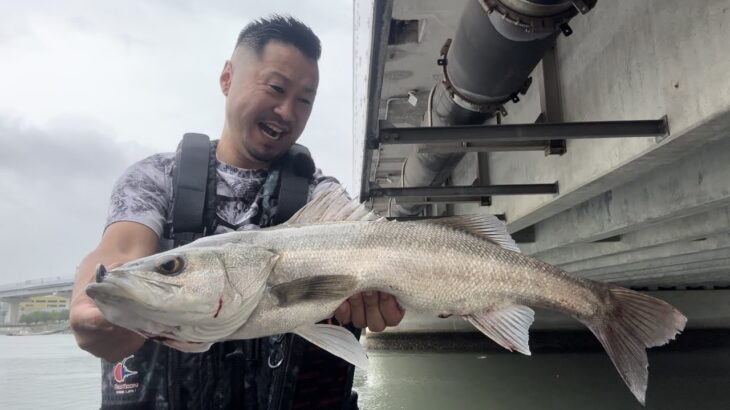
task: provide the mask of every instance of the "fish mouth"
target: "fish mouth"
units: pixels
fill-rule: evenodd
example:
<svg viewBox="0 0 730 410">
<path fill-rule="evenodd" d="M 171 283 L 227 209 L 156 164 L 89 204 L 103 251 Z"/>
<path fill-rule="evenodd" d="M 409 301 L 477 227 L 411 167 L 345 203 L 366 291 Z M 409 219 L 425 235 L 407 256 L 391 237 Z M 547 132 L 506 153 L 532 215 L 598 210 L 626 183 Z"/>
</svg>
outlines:
<svg viewBox="0 0 730 410">
<path fill-rule="evenodd" d="M 183 292 L 183 286 L 156 281 L 130 271 L 113 270 L 105 274 L 101 282 L 88 284 L 86 293 L 91 297 L 109 322 L 136 332 L 146 337 L 165 343 L 210 343 L 230 334 L 241 325 L 239 318 L 235 316 L 213 322 L 222 302 L 218 298 L 214 304 Z"/>
<path fill-rule="evenodd" d="M 112 309 L 135 312 L 139 316 L 151 321 L 166 325 L 195 324 L 198 318 L 206 318 L 215 314 L 215 309 L 204 309 L 208 304 L 193 300 L 189 296 L 182 293 L 182 286 L 148 279 L 130 272 L 109 271 L 103 281 L 89 284 L 86 289 L 87 294 L 99 304 L 107 305 Z M 201 307 L 195 310 L 196 306 Z"/>
<path fill-rule="evenodd" d="M 170 335 L 175 333 L 181 327 L 158 322 L 151 319 L 145 310 L 140 308 L 137 301 L 132 299 L 125 294 L 119 292 L 119 287 L 114 284 L 108 283 L 95 283 L 89 285 L 86 290 L 87 294 L 94 299 L 97 306 L 102 312 L 105 318 L 116 325 L 129 329 L 146 337 L 153 335 L 161 334 Z"/>
</svg>

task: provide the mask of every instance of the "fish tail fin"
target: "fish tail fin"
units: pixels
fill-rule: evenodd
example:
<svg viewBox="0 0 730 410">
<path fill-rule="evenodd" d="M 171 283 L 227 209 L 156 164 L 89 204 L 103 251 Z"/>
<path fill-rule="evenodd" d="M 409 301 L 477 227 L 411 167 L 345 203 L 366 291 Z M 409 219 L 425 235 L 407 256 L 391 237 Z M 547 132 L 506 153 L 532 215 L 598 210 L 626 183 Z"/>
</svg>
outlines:
<svg viewBox="0 0 730 410">
<path fill-rule="evenodd" d="M 610 301 L 608 312 L 598 320 L 583 321 L 599 340 L 605 349 L 627 386 L 642 405 L 644 404 L 648 378 L 648 362 L 645 348 L 663 345 L 672 339 L 684 329 L 687 318 L 667 302 L 632 290 L 613 286 L 608 288 Z"/>
</svg>

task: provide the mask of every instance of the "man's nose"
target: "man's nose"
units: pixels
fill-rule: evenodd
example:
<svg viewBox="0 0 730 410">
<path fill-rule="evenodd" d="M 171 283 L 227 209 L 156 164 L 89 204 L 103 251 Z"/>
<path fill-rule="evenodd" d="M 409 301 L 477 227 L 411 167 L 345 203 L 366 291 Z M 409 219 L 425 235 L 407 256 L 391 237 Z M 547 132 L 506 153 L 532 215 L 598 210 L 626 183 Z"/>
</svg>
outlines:
<svg viewBox="0 0 730 410">
<path fill-rule="evenodd" d="M 274 112 L 284 121 L 291 123 L 295 122 L 295 103 L 294 99 L 287 98 L 283 100 L 275 107 Z"/>
</svg>

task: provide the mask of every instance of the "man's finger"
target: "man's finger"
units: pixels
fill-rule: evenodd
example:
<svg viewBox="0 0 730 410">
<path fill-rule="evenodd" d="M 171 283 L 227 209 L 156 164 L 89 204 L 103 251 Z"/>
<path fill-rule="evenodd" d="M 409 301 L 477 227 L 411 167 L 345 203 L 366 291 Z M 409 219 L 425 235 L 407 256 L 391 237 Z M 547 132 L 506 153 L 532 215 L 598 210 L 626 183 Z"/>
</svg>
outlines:
<svg viewBox="0 0 730 410">
<path fill-rule="evenodd" d="M 351 320 L 351 309 L 350 304 L 347 300 L 339 306 L 335 312 L 335 317 L 337 321 L 344 325 L 349 324 Z"/>
<path fill-rule="evenodd" d="M 396 300 L 393 296 L 386 293 L 380 293 L 380 311 L 383 317 L 386 326 L 395 326 L 399 324 L 403 318 L 405 312 L 401 310 Z"/>
<path fill-rule="evenodd" d="M 366 318 L 364 304 L 362 294 L 357 294 L 347 299 L 350 305 L 351 319 L 352 323 L 355 327 L 362 328 L 366 327 Z"/>
<path fill-rule="evenodd" d="M 382 332 L 385 328 L 385 322 L 380 310 L 379 297 L 379 292 L 363 292 L 363 299 L 365 306 L 365 315 L 368 329 L 374 332 Z"/>
</svg>

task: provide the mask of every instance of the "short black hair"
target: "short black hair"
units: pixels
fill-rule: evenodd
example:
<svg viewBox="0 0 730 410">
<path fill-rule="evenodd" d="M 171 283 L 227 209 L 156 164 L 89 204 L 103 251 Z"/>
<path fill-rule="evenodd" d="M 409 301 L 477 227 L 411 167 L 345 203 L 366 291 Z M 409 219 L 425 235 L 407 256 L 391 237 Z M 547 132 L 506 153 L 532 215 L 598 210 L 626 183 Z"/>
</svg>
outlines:
<svg viewBox="0 0 730 410">
<path fill-rule="evenodd" d="M 272 40 L 282 42 L 294 46 L 309 58 L 318 61 L 321 54 L 321 47 L 320 40 L 308 26 L 291 16 L 273 15 L 272 16 L 258 19 L 246 25 L 239 35 L 237 41 L 235 49 L 241 46 L 247 46 L 252 49 L 259 55 L 267 44 Z"/>
</svg>

